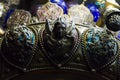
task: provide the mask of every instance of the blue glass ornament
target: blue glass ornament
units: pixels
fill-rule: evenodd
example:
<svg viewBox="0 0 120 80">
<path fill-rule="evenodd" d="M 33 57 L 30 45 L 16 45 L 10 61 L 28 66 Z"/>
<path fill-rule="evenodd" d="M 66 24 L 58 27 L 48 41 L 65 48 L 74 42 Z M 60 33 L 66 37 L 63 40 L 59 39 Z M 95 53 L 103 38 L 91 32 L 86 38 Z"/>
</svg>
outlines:
<svg viewBox="0 0 120 80">
<path fill-rule="evenodd" d="M 67 6 L 64 0 L 50 0 L 50 2 L 55 3 L 63 9 L 65 15 L 66 13 L 67 15 L 68 10 L 67 12 Z"/>
<path fill-rule="evenodd" d="M 100 12 L 97 6 L 93 4 L 90 4 L 87 6 L 91 13 L 93 14 L 94 18 L 94 22 L 97 22 L 100 17 Z"/>
<path fill-rule="evenodd" d="M 116 36 L 117 39 L 120 40 L 120 30 Z"/>
<path fill-rule="evenodd" d="M 92 12 L 92 13 L 94 17 L 94 22 L 97 22 L 98 21 L 100 17 L 100 13 L 96 12 Z"/>
<path fill-rule="evenodd" d="M 11 15 L 15 10 L 16 9 L 10 9 L 12 10 L 8 10 L 8 12 L 6 14 L 5 19 L 3 24 L 3 28 L 6 28 L 7 24 L 7 21 Z"/>
<path fill-rule="evenodd" d="M 65 1 L 63 0 L 50 0 L 50 2 L 57 3 L 59 4 Z"/>
</svg>

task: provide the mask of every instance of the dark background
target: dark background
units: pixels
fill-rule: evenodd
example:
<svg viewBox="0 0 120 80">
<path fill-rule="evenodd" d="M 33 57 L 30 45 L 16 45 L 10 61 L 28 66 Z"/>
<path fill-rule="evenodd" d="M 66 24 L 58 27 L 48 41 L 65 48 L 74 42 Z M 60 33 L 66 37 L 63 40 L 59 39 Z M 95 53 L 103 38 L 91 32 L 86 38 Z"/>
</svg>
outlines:
<svg viewBox="0 0 120 80">
<path fill-rule="evenodd" d="M 42 4 L 46 3 L 48 0 L 20 0 L 20 5 L 17 7 L 21 9 L 29 10 L 33 5 Z M 83 0 L 65 0 L 65 2 L 72 1 L 72 2 L 76 2 L 80 4 Z M 88 5 L 88 3 L 92 3 L 96 1 L 94 0 L 88 0 L 87 3 Z"/>
<path fill-rule="evenodd" d="M 20 5 L 17 7 L 20 9 L 30 10 L 32 6 L 40 4 L 43 4 L 47 2 L 49 0 L 20 0 Z M 83 0 L 65 0 L 65 2 L 70 2 L 68 1 L 76 2 L 80 4 Z M 96 0 L 87 0 L 86 4 L 94 3 Z M 120 4 L 120 0 L 116 0 L 119 4 Z"/>
</svg>

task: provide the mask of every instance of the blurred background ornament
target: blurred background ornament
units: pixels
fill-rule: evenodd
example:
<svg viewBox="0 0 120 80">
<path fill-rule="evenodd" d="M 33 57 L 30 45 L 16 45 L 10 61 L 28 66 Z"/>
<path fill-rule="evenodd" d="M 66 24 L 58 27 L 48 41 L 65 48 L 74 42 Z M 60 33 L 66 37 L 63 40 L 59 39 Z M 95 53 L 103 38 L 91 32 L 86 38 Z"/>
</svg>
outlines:
<svg viewBox="0 0 120 80">
<path fill-rule="evenodd" d="M 67 6 L 64 0 L 50 0 L 50 2 L 55 3 L 61 7 L 63 10 L 65 15 L 66 13 L 67 15 Z"/>
<path fill-rule="evenodd" d="M 0 19 L 2 17 L 5 11 L 5 5 L 2 3 L 0 3 Z"/>
<path fill-rule="evenodd" d="M 66 0 L 66 4 L 68 8 L 68 9 L 73 6 L 75 5 L 79 5 L 79 1 L 77 0 Z"/>
<path fill-rule="evenodd" d="M 77 24 L 81 24 L 85 25 L 83 24 L 88 25 L 92 25 L 93 23 L 93 16 L 90 11 L 85 5 L 81 4 L 82 5 L 76 5 L 70 8 L 69 7 L 68 14 L 71 18 L 72 17 L 76 25 Z"/>
<path fill-rule="evenodd" d="M 30 13 L 34 16 L 38 15 L 36 13 L 39 8 L 43 5 L 49 1 L 50 0 L 20 0 L 18 7 L 18 9 L 23 9 L 29 11 L 30 11 Z"/>
<path fill-rule="evenodd" d="M 5 3 L 0 2 L 0 35 L 1 37 L 4 33 L 4 31 L 2 25 L 4 21 L 4 17 L 7 10 L 6 8 L 8 7 L 4 4 Z"/>
<path fill-rule="evenodd" d="M 20 0 L 7 0 L 10 5 L 12 4 L 13 5 L 19 5 Z"/>
<path fill-rule="evenodd" d="M 10 28 L 11 28 L 11 26 L 15 25 L 13 26 L 22 25 L 30 24 L 31 16 L 30 12 L 23 10 L 14 10 L 16 11 L 12 10 L 14 11 L 11 15 L 7 21 L 7 27 Z"/>
<path fill-rule="evenodd" d="M 117 31 L 119 32 L 115 32 L 117 33 L 115 34 L 117 39 L 120 41 L 120 31 Z"/>
<path fill-rule="evenodd" d="M 19 4 L 19 1 L 21 0 L 1 0 L 0 3 L 0 27 L 3 29 L 7 28 L 6 27 L 7 20 L 13 11 L 13 9 L 16 9 Z"/>
<path fill-rule="evenodd" d="M 36 16 L 37 14 L 37 10 L 42 7 L 42 4 L 41 4 L 36 3 L 32 5 L 29 11 L 30 11 L 30 12 L 32 16 Z"/>
<path fill-rule="evenodd" d="M 95 4 L 98 8 L 100 12 L 101 15 L 100 16 L 99 21 L 98 19 L 97 24 L 98 26 L 106 28 L 112 31 L 119 31 L 120 29 L 120 24 L 118 23 L 120 23 L 119 19 L 120 13 L 120 7 L 118 3 L 118 2 L 115 1 L 117 0 L 97 0 L 95 3 Z"/>
<path fill-rule="evenodd" d="M 119 31 L 120 29 L 120 12 L 114 12 L 112 13 L 107 16 L 105 21 L 106 25 L 107 28 L 112 31 Z"/>
<path fill-rule="evenodd" d="M 100 12 L 98 8 L 95 4 L 88 4 L 87 6 L 91 13 L 93 14 L 94 18 L 94 22 L 97 22 L 100 17 Z"/>
<path fill-rule="evenodd" d="M 47 2 L 49 3 L 47 3 L 41 7 L 37 10 L 37 15 L 38 17 L 40 22 L 44 22 L 47 20 L 45 19 L 55 20 L 60 16 L 64 15 L 63 14 L 63 9 L 55 3 Z"/>
<path fill-rule="evenodd" d="M 120 29 L 120 9 L 119 11 L 120 7 L 119 4 L 114 0 L 106 0 L 105 6 L 105 10 L 103 14 L 104 18 L 104 21 L 106 25 L 107 29 L 111 30 L 112 31 L 119 31 Z"/>
<path fill-rule="evenodd" d="M 119 7 L 118 1 L 117 3 L 116 0 L 106 0 L 106 4 L 105 2 L 107 8 L 107 6 L 112 6 L 117 7 L 118 6 Z"/>
<path fill-rule="evenodd" d="M 10 17 L 15 10 L 13 9 L 9 10 L 8 10 L 5 16 L 4 21 L 2 27 L 4 29 L 8 28 L 7 27 L 7 22 Z"/>
<path fill-rule="evenodd" d="M 4 35 L 5 31 L 4 30 L 0 28 L 0 37 Z"/>
<path fill-rule="evenodd" d="M 104 11 L 105 7 L 105 0 L 97 0 L 95 3 L 95 4 L 99 9 L 101 13 Z"/>
</svg>

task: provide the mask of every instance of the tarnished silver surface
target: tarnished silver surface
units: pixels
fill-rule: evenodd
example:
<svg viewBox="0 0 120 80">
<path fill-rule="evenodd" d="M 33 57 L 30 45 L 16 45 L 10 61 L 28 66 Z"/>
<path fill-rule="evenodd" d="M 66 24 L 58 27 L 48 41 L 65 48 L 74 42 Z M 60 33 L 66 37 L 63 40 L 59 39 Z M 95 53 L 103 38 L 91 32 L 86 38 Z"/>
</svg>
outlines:
<svg viewBox="0 0 120 80">
<path fill-rule="evenodd" d="M 49 2 L 41 7 L 38 11 L 38 16 L 31 17 L 31 15 L 28 11 L 22 10 L 15 10 L 15 11 L 10 17 L 7 24 L 8 28 L 6 32 L 5 31 L 5 36 L 1 37 L 1 41 L 0 41 L 2 45 L 0 47 L 1 53 L 0 51 L 0 56 L 2 56 L 2 60 L 0 57 L 0 65 L 2 64 L 3 70 L 0 66 L 0 71 L 2 70 L 2 72 L 0 72 L 0 78 L 2 80 L 10 79 L 14 80 L 18 79 L 22 80 L 26 79 L 25 77 L 29 75 L 30 78 L 36 78 L 36 74 L 41 80 L 41 75 L 36 72 L 42 71 L 44 72 L 45 70 L 50 71 L 54 70 L 58 73 L 59 71 L 71 71 L 68 73 L 72 74 L 74 70 L 75 71 L 79 77 L 72 80 L 87 80 L 88 78 L 94 80 L 114 80 L 114 78 L 116 78 L 117 69 L 116 71 L 117 66 L 119 69 L 119 64 L 116 65 L 117 59 L 119 55 L 119 49 L 118 42 L 114 36 L 110 32 L 105 29 L 94 27 L 93 22 L 93 17 L 88 8 L 83 5 L 84 4 L 73 6 L 73 7 L 69 9 L 69 11 L 68 15 L 63 15 L 63 10 L 54 4 Z M 31 72 L 33 72 L 34 76 L 30 76 Z M 50 78 L 52 74 L 50 75 L 44 75 L 46 76 L 50 76 Z M 64 73 L 62 72 L 59 75 L 59 76 Z M 12 2 L 10 3 L 14 4 L 16 3 Z M 56 80 L 56 77 L 52 78 Z M 64 78 L 66 79 L 64 80 L 69 79 L 64 77 Z M 81 72 L 80 74 L 77 72 Z M 22 76 L 20 75 L 23 74 Z"/>
</svg>

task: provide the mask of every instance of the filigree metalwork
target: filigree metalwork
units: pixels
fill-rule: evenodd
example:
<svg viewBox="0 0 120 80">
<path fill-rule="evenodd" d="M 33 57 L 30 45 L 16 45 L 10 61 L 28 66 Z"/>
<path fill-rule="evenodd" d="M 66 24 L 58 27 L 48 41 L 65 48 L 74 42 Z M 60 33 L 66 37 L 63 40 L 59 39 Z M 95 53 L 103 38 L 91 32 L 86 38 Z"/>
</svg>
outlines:
<svg viewBox="0 0 120 80">
<path fill-rule="evenodd" d="M 47 22 L 46 24 L 47 24 L 45 31 L 43 31 L 45 30 L 39 32 L 40 36 L 39 34 L 40 42 L 40 47 L 42 47 L 44 53 L 48 59 L 48 60 L 52 62 L 52 64 L 53 64 L 58 67 L 60 67 L 67 62 L 74 56 L 77 49 L 79 45 L 80 41 L 80 35 L 78 31 L 73 27 L 71 26 L 76 26 L 71 24 L 74 24 L 70 22 L 72 21 L 69 22 L 68 20 L 68 23 L 65 23 L 66 21 L 65 17 L 61 17 L 57 19 L 52 27 L 53 27 L 53 30 L 51 31 L 49 30 L 49 32 L 50 32 L 52 33 L 45 32 L 46 30 L 47 31 L 46 29 L 48 29 L 47 27 L 51 27 L 50 26 Z M 54 36 L 58 33 L 55 33 L 56 31 L 60 33 L 56 36 Z M 70 28 L 72 29 L 67 29 Z"/>
<path fill-rule="evenodd" d="M 8 77 L 13 78 L 16 74 L 17 73 L 19 75 L 21 71 L 22 73 L 34 71 L 49 70 L 49 71 L 54 70 L 59 71 L 57 70 L 63 71 L 61 70 L 70 71 L 86 72 L 90 74 L 91 74 L 91 71 L 103 78 L 112 79 L 113 79 L 115 75 L 110 76 L 103 75 L 105 71 L 106 73 L 105 74 L 109 73 L 111 66 L 118 67 L 119 70 L 119 62 L 118 65 L 115 64 L 119 53 L 119 44 L 115 37 L 110 32 L 105 29 L 94 27 L 96 26 L 93 22 L 93 17 L 87 7 L 86 8 L 83 2 L 83 4 L 74 6 L 69 9 L 68 15 L 63 15 L 63 11 L 59 6 L 54 3 L 48 2 L 48 3 L 39 8 L 37 12 L 37 16 L 35 16 L 31 17 L 31 15 L 28 11 L 20 10 L 15 10 L 15 11 L 10 17 L 7 22 L 8 29 L 5 31 L 5 35 L 2 36 L 0 40 L 1 48 L 0 46 L 1 53 L 0 51 L 0 56 L 2 56 L 2 60 L 6 63 L 0 63 L 6 66 L 7 64 L 8 69 L 14 69 L 14 71 L 9 71 L 8 70 L 9 73 L 5 73 L 5 76 L 2 76 L 6 79 L 8 79 Z M 109 21 L 113 24 L 114 20 L 119 21 L 119 16 L 117 15 L 113 15 Z M 110 14 L 115 11 L 113 9 L 111 10 L 106 10 L 104 17 L 108 16 L 106 13 Z M 111 70 L 111 74 L 115 70 Z M 10 72 L 12 73 L 9 77 Z M 0 79 L 2 80 L 1 77 L 0 75 Z M 16 71 L 16 73 L 13 72 Z M 117 10 L 119 9 L 114 9 Z M 114 69 L 113 67 L 111 68 Z"/>
<path fill-rule="evenodd" d="M 5 37 L 2 43 L 1 49 L 2 51 L 2 55 L 7 62 L 13 66 L 23 70 L 29 65 L 31 61 L 34 54 L 34 50 L 37 43 L 37 38 L 36 34 L 34 30 L 22 25 L 23 26 L 15 27 L 14 27 L 6 32 L 5 35 Z"/>
<path fill-rule="evenodd" d="M 90 68 L 98 70 L 103 68 L 107 66 L 113 62 L 114 62 L 114 61 L 118 55 L 118 43 L 117 45 L 116 41 L 110 32 L 106 31 L 102 29 L 91 29 L 87 31 L 83 36 L 84 36 L 83 39 L 82 45 L 83 45 L 82 49 L 83 53 L 85 56 L 87 60 L 87 62 L 90 67 Z"/>
</svg>

